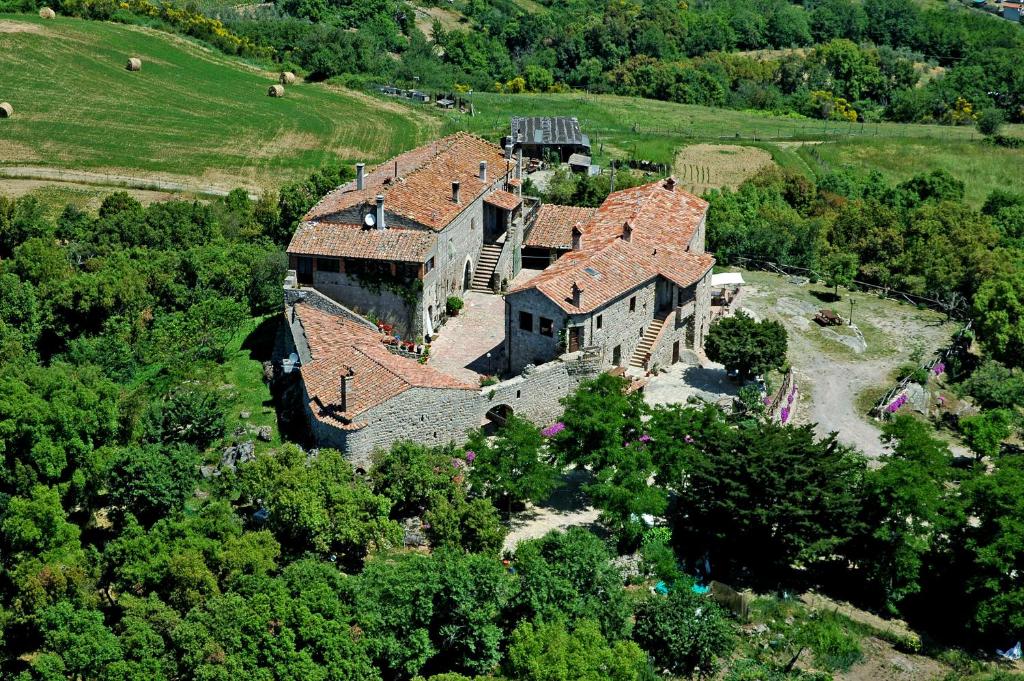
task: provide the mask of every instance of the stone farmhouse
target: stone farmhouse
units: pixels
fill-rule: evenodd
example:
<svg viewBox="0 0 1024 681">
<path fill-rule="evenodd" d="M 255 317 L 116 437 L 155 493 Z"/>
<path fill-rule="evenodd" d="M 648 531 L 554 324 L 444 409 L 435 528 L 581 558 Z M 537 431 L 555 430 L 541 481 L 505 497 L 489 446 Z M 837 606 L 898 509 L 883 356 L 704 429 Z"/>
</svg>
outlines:
<svg viewBox="0 0 1024 681">
<path fill-rule="evenodd" d="M 683 190 L 670 178 L 613 193 L 598 209 L 545 205 L 520 193 L 521 149 L 502 148 L 461 132 L 406 153 L 369 171 L 358 165 L 357 179 L 329 193 L 304 217 L 288 248 L 292 270 L 285 285 L 285 355 L 297 359 L 300 397 L 316 444 L 341 449 L 356 466 L 367 466 L 370 452 L 404 438 L 431 444 L 463 441 L 472 428 L 500 424 L 513 413 L 545 425 L 561 415 L 560 399 L 602 371 L 616 370 L 641 380 L 646 371 L 681 361 L 696 362 L 709 322 L 712 257 L 703 251 L 707 203 Z M 456 322 L 446 317 L 446 298 L 465 295 L 474 301 Z M 486 337 L 486 355 L 499 379 L 482 380 L 477 334 Z"/>
<path fill-rule="evenodd" d="M 520 267 L 523 203 L 513 171 L 510 146 L 505 151 L 481 139 L 461 132 L 400 155 L 367 173 L 363 164 L 357 164 L 357 178 L 327 194 L 304 217 L 286 250 L 300 284 L 309 285 L 356 311 L 391 321 L 402 337 L 430 336 L 444 316 L 446 299 L 470 288 L 498 290 Z"/>
</svg>

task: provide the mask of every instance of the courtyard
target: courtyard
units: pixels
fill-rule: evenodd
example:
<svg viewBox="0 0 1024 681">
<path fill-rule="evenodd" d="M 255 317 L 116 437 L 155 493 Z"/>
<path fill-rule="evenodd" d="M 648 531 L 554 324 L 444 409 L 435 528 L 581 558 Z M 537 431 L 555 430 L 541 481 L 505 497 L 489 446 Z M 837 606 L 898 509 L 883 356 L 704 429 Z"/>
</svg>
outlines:
<svg viewBox="0 0 1024 681">
<path fill-rule="evenodd" d="M 428 365 L 474 386 L 485 376 L 495 376 L 501 373 L 504 367 L 505 309 L 504 298 L 500 295 L 466 291 L 463 296 L 464 307 L 457 316 L 449 317 L 445 324 L 438 329 L 437 335 L 432 343 Z M 540 270 L 522 269 L 510 286 L 518 285 L 539 274 Z"/>
</svg>

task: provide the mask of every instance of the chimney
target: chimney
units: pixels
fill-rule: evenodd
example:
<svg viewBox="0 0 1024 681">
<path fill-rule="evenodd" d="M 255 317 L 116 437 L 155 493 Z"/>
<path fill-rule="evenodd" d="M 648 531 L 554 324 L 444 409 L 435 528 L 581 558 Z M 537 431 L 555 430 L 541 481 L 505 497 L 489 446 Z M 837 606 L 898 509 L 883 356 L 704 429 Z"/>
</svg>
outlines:
<svg viewBox="0 0 1024 681">
<path fill-rule="evenodd" d="M 676 180 L 673 176 L 669 176 L 669 177 L 665 179 L 664 184 L 665 189 L 669 191 L 673 191 L 676 184 Z"/>
<path fill-rule="evenodd" d="M 457 204 L 460 203 L 460 181 L 452 181 L 452 201 Z"/>
<path fill-rule="evenodd" d="M 584 290 L 585 289 L 581 288 L 577 282 L 573 282 L 572 289 L 572 305 L 578 308 L 581 307 L 582 297 Z"/>
<path fill-rule="evenodd" d="M 583 238 L 583 234 L 579 223 L 573 226 L 571 247 L 573 251 L 577 251 L 582 250 Z"/>
<path fill-rule="evenodd" d="M 522 179 L 523 165 L 523 159 L 522 146 L 520 145 L 516 151 L 516 179 Z"/>
<path fill-rule="evenodd" d="M 386 229 L 384 213 L 384 195 L 379 193 L 376 197 L 376 206 L 375 225 L 378 230 Z"/>
<path fill-rule="evenodd" d="M 512 159 L 512 154 L 513 146 L 511 141 L 507 141 L 504 147 L 506 159 Z"/>
<path fill-rule="evenodd" d="M 342 371 L 340 379 L 341 409 L 342 412 L 347 412 L 352 405 L 354 394 L 354 370 L 350 367 Z"/>
<path fill-rule="evenodd" d="M 365 177 L 364 175 L 365 167 L 365 163 L 357 163 L 355 167 L 356 167 L 356 184 L 357 190 L 363 190 L 365 185 L 364 184 Z"/>
<path fill-rule="evenodd" d="M 630 242 L 633 229 L 629 221 L 628 220 L 624 223 L 621 237 L 623 241 Z"/>
<path fill-rule="evenodd" d="M 487 181 L 487 161 L 480 161 L 479 168 L 479 177 L 480 181 L 485 182 Z"/>
</svg>

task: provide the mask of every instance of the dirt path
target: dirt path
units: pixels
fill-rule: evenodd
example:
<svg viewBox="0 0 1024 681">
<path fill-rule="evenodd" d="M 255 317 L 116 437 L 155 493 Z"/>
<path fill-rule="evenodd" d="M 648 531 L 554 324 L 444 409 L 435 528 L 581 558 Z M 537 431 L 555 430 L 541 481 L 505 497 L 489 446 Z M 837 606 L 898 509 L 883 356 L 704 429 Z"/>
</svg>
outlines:
<svg viewBox="0 0 1024 681">
<path fill-rule="evenodd" d="M 143 176 L 133 176 L 70 170 L 58 168 L 27 166 L 0 166 L 0 177 L 21 179 L 44 180 L 56 183 L 68 183 L 175 192 L 184 192 L 214 196 L 226 197 L 232 188 L 209 185 L 202 185 Z M 260 195 L 249 188 L 251 199 L 258 199 Z"/>
<path fill-rule="evenodd" d="M 845 362 L 838 361 L 819 352 L 800 336 L 791 334 L 791 352 L 803 360 L 796 364 L 797 384 L 809 389 L 809 403 L 802 404 L 798 414 L 798 422 L 815 422 L 817 435 L 824 436 L 835 430 L 841 443 L 857 447 L 868 457 L 877 458 L 885 452 L 880 440 L 881 430 L 864 415 L 860 414 L 855 407 L 854 398 L 864 390 L 878 384 L 883 369 L 875 363 Z"/>
<path fill-rule="evenodd" d="M 589 505 L 589 501 L 581 488 L 589 479 L 590 474 L 585 471 L 574 470 L 565 475 L 565 485 L 542 504 L 527 506 L 526 510 L 514 515 L 511 521 L 511 530 L 504 541 L 504 551 L 513 551 L 519 542 L 541 537 L 553 530 L 564 530 L 573 526 L 596 527 L 599 511 Z"/>
</svg>

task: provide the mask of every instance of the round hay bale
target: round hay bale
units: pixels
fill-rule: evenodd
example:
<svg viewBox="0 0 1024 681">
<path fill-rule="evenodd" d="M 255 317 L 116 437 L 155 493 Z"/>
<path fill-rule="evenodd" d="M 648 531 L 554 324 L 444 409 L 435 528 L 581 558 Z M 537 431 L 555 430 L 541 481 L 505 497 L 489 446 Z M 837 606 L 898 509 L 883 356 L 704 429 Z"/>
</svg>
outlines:
<svg viewBox="0 0 1024 681">
<path fill-rule="evenodd" d="M 289 85 L 295 83 L 296 77 L 294 73 L 289 71 L 285 71 L 280 74 L 279 80 L 282 85 Z"/>
<path fill-rule="evenodd" d="M 48 7 L 44 7 L 39 10 L 39 14 L 40 18 L 45 19 L 53 19 L 57 16 L 54 10 Z"/>
<path fill-rule="evenodd" d="M 267 93 L 271 97 L 284 97 L 284 86 L 279 84 L 275 84 L 270 86 Z"/>
<path fill-rule="evenodd" d="M 0 118 L 8 118 L 12 116 L 14 111 L 12 105 L 7 102 L 0 102 Z"/>
<path fill-rule="evenodd" d="M 141 59 L 134 57 L 128 59 L 126 66 L 126 69 L 129 71 L 136 72 L 141 71 L 142 65 Z"/>
</svg>

